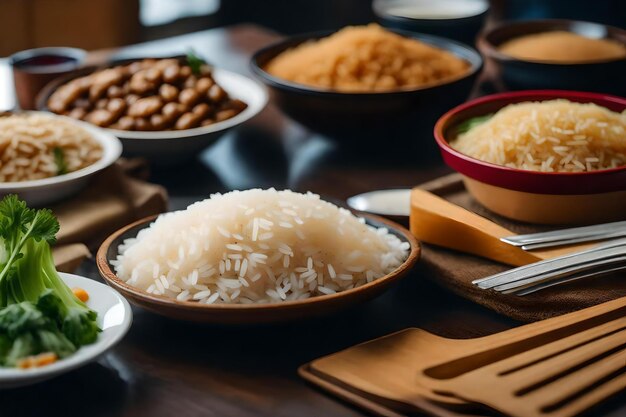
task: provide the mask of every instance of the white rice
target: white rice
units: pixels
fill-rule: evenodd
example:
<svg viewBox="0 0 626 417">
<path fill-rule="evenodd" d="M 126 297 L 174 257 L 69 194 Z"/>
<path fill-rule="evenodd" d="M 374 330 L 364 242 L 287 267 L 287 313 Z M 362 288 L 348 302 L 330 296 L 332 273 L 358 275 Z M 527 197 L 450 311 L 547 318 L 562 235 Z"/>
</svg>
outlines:
<svg viewBox="0 0 626 417">
<path fill-rule="evenodd" d="M 147 228 L 141 230 L 136 238 L 127 239 L 120 245 L 118 258 L 112 262 L 118 276 L 129 284 L 147 292 L 183 301 L 195 301 L 201 303 L 268 303 L 302 299 L 320 295 L 331 294 L 363 285 L 387 274 L 395 269 L 407 258 L 410 245 L 384 229 L 376 229 L 366 224 L 346 210 L 324 201 L 316 194 L 300 194 L 287 190 L 283 191 L 254 189 L 213 195 L 208 199 L 191 205 L 185 210 L 161 215 Z"/>
</svg>

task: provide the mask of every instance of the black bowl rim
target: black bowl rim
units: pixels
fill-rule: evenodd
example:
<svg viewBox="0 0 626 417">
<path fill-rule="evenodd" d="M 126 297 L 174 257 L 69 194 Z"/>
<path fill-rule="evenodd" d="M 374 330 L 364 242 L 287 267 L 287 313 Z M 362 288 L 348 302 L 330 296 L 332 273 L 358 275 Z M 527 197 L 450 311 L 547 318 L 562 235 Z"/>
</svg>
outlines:
<svg viewBox="0 0 626 417">
<path fill-rule="evenodd" d="M 376 92 L 343 92 L 335 90 L 317 88 L 281 79 L 266 72 L 258 63 L 260 56 L 273 49 L 279 50 L 272 58 L 289 48 L 310 40 L 323 38 L 337 32 L 333 30 L 310 32 L 289 37 L 270 44 L 255 52 L 250 60 L 250 67 L 253 73 L 265 83 L 270 86 L 276 88 L 313 96 L 325 97 L 362 98 L 391 97 L 401 95 L 409 95 L 418 92 L 432 90 L 478 76 L 484 65 L 484 59 L 478 51 L 470 46 L 461 42 L 438 36 L 402 30 L 385 28 L 399 35 L 419 40 L 458 55 L 448 47 L 452 46 L 468 54 L 459 57 L 470 63 L 470 70 L 461 76 L 434 84 L 419 87 Z"/>
<path fill-rule="evenodd" d="M 520 59 L 500 52 L 498 48 L 499 44 L 493 43 L 492 38 L 496 33 L 514 26 L 543 25 L 546 27 L 540 32 L 530 32 L 530 34 L 547 32 L 555 29 L 559 29 L 577 34 L 579 33 L 562 26 L 569 26 L 573 24 L 578 24 L 599 27 L 605 29 L 606 33 L 615 32 L 622 34 L 626 39 L 626 30 L 617 27 L 595 22 L 567 19 L 534 19 L 532 20 L 508 21 L 499 22 L 499 24 L 482 32 L 477 43 L 481 53 L 502 63 L 524 65 L 529 66 L 533 65 L 538 67 L 551 68 L 591 67 L 595 66 L 626 62 L 626 57 L 621 58 L 582 62 L 563 63 L 551 61 L 529 60 Z M 616 39 L 613 37 L 605 37 L 604 39 Z M 506 39 L 508 40 L 516 38 L 516 36 Z"/>
<path fill-rule="evenodd" d="M 477 14 L 462 17 L 438 19 L 416 18 L 394 15 L 382 10 L 378 6 L 378 1 L 374 0 L 372 6 L 373 11 L 378 18 L 395 22 L 403 22 L 408 23 L 412 22 L 417 23 L 431 23 L 435 24 L 439 22 L 443 24 L 450 23 L 467 23 L 471 21 L 484 19 L 491 9 L 491 5 L 489 1 L 485 0 L 486 7 L 485 10 Z"/>
</svg>

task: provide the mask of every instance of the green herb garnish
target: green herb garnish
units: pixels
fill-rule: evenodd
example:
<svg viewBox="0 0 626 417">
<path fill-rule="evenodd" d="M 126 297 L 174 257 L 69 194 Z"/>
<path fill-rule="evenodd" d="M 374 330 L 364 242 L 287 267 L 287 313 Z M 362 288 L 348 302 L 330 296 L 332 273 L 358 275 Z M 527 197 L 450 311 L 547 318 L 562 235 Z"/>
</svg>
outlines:
<svg viewBox="0 0 626 417">
<path fill-rule="evenodd" d="M 53 150 L 53 154 L 55 163 L 57 167 L 57 175 L 61 175 L 69 173 L 68 172 L 67 166 L 66 164 L 63 150 L 59 147 L 55 147 Z"/>
<path fill-rule="evenodd" d="M 191 69 L 193 74 L 197 75 L 201 75 L 201 67 L 206 64 L 206 61 L 197 55 L 193 49 L 190 49 L 187 53 L 186 59 L 188 64 Z"/>
<path fill-rule="evenodd" d="M 0 201 L 0 366 L 14 366 L 21 358 L 46 352 L 53 352 L 59 357 L 64 357 L 76 351 L 80 346 L 94 342 L 100 330 L 96 322 L 97 314 L 80 301 L 60 278 L 54 264 L 50 245 L 55 242 L 55 236 L 59 229 L 59 223 L 50 210 L 46 209 L 35 210 L 29 208 L 16 195 L 9 195 Z"/>
<path fill-rule="evenodd" d="M 489 120 L 495 114 L 491 113 L 489 114 L 468 119 L 464 121 L 457 126 L 455 130 L 457 135 L 465 133 L 469 131 L 477 126 L 482 124 Z"/>
</svg>

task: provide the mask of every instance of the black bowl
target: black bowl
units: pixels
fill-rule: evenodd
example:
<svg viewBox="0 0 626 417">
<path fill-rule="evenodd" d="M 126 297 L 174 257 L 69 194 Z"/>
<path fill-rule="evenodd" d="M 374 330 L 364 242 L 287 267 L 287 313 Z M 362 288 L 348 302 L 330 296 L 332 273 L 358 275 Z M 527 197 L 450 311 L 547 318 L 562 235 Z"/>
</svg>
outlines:
<svg viewBox="0 0 626 417">
<path fill-rule="evenodd" d="M 445 37 L 473 45 L 479 32 L 483 27 L 489 11 L 489 2 L 485 0 L 476 0 L 476 13 L 464 14 L 463 11 L 457 9 L 458 16 L 429 18 L 408 16 L 398 14 L 393 12 L 393 7 L 398 7 L 425 4 L 435 4 L 439 7 L 445 7 L 456 8 L 461 0 L 374 0 L 373 9 L 381 24 L 386 27 Z"/>
<path fill-rule="evenodd" d="M 626 58 L 599 62 L 562 64 L 558 63 L 529 61 L 518 59 L 501 53 L 498 48 L 506 41 L 525 35 L 553 31 L 569 31 L 586 37 L 611 39 L 626 44 L 626 31 L 613 27 L 596 23 L 568 20 L 549 19 L 515 22 L 505 22 L 481 35 L 478 40 L 478 46 L 481 52 L 498 67 L 502 81 L 507 89 L 515 90 L 538 89 L 555 89 L 600 92 L 618 95 L 626 95 Z"/>
<path fill-rule="evenodd" d="M 479 53 L 470 47 L 457 42 L 433 36 L 397 31 L 393 31 L 404 36 L 411 37 L 453 53 L 470 63 L 471 69 L 461 77 L 435 85 L 418 88 L 370 93 L 349 93 L 312 87 L 295 83 L 272 76 L 263 69 L 269 61 L 285 50 L 292 48 L 304 42 L 328 36 L 333 32 L 307 34 L 289 38 L 262 49 L 254 54 L 251 60 L 252 71 L 270 88 L 271 96 L 280 109 L 290 117 L 312 131 L 320 133 L 335 139 L 361 141 L 371 139 L 387 141 L 393 139 L 399 139 L 403 141 L 432 142 L 432 127 L 439 116 L 451 108 L 466 100 L 483 65 L 482 59 Z M 426 135 L 421 141 L 419 135 Z"/>
</svg>

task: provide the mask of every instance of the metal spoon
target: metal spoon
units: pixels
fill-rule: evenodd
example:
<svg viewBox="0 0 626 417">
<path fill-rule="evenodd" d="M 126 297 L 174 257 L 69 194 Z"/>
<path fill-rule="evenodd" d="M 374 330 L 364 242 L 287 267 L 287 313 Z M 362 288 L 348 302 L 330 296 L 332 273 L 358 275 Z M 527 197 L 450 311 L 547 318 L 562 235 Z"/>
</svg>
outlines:
<svg viewBox="0 0 626 417">
<path fill-rule="evenodd" d="M 348 198 L 347 205 L 356 210 L 373 213 L 384 216 L 404 216 L 408 217 L 410 213 L 410 199 L 411 189 L 388 189 L 386 190 L 378 190 L 356 195 Z"/>
</svg>

